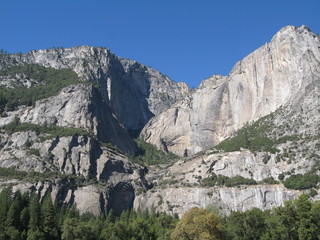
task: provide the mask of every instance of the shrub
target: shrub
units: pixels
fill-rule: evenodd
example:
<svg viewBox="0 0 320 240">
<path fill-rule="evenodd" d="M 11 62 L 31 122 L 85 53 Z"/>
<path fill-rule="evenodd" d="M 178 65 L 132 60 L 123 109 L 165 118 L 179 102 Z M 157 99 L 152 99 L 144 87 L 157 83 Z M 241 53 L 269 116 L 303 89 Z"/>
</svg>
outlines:
<svg viewBox="0 0 320 240">
<path fill-rule="evenodd" d="M 31 155 L 40 156 L 40 154 L 39 149 L 31 148 L 30 148 L 27 153 L 27 155 Z"/>
<path fill-rule="evenodd" d="M 37 133 L 37 134 L 44 133 L 49 134 L 48 138 L 57 137 L 70 136 L 77 135 L 88 136 L 93 137 L 93 133 L 87 132 L 86 130 L 79 128 L 65 127 L 61 127 L 53 125 L 40 125 L 28 123 L 20 123 L 20 122 L 19 118 L 15 118 L 12 122 L 2 127 L 4 130 L 10 133 L 17 132 L 29 131 L 33 131 Z"/>
<path fill-rule="evenodd" d="M 285 180 L 284 179 L 285 175 L 286 174 L 282 173 L 278 175 L 278 179 L 281 181 Z"/>
<path fill-rule="evenodd" d="M 214 173 L 212 173 L 212 175 L 206 178 L 203 178 L 201 181 L 201 186 L 206 187 L 211 187 L 216 185 L 217 179 L 217 175 Z"/>
<path fill-rule="evenodd" d="M 261 183 L 266 184 L 270 184 L 270 185 L 274 184 L 278 184 L 279 182 L 274 179 L 273 177 L 268 177 L 270 178 L 266 178 L 261 181 Z"/>
<path fill-rule="evenodd" d="M 306 189 L 315 188 L 319 181 L 319 176 L 315 174 L 309 174 L 301 175 L 303 174 L 298 174 L 296 175 L 292 175 L 287 179 L 284 182 L 284 186 L 289 189 L 301 190 Z"/>
<path fill-rule="evenodd" d="M 207 187 L 218 186 L 223 186 L 232 187 L 242 185 L 252 185 L 257 184 L 255 180 L 242 177 L 243 176 L 237 176 L 230 178 L 226 176 L 222 175 L 217 175 L 214 173 L 212 173 L 212 175 L 206 178 L 202 179 L 201 184 L 201 186 Z"/>
<path fill-rule="evenodd" d="M 231 178 L 226 181 L 225 186 L 230 187 L 232 187 L 242 185 L 253 185 L 257 184 L 255 180 L 242 177 L 243 176 L 236 176 L 232 178 Z"/>
<path fill-rule="evenodd" d="M 228 152 L 235 151 L 239 151 L 241 147 L 248 149 L 252 151 L 264 151 L 269 152 L 274 154 L 280 151 L 276 147 L 278 144 L 287 142 L 288 141 L 299 140 L 300 138 L 298 135 L 286 136 L 277 139 L 268 137 L 268 133 L 272 131 L 272 125 L 267 121 L 274 115 L 270 114 L 260 119 L 252 124 L 245 126 L 239 130 L 231 137 L 223 141 L 216 146 L 216 149 L 221 150 Z M 263 163 L 267 163 L 269 159 L 265 158 Z"/>
<path fill-rule="evenodd" d="M 135 140 L 138 150 L 135 156 L 131 156 L 131 160 L 142 165 L 153 165 L 167 163 L 177 158 L 177 156 L 171 153 L 167 154 L 158 149 L 154 146 L 151 144 L 147 143 L 142 140 L 138 138 L 138 139 Z"/>
<path fill-rule="evenodd" d="M 142 188 L 137 188 L 135 192 L 136 197 L 137 196 L 143 193 L 144 191 L 144 189 Z"/>
<path fill-rule="evenodd" d="M 319 193 L 314 189 L 312 188 L 310 191 L 310 194 L 308 194 L 312 197 L 314 197 Z"/>
<path fill-rule="evenodd" d="M 220 186 L 224 186 L 226 183 L 227 182 L 228 182 L 230 178 L 226 176 L 222 175 L 217 175 L 216 185 Z"/>
</svg>

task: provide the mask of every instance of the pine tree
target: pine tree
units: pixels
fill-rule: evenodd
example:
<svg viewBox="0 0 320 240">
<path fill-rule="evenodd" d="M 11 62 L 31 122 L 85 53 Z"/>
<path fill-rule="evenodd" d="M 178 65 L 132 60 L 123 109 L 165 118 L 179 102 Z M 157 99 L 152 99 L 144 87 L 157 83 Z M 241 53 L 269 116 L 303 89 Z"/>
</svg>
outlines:
<svg viewBox="0 0 320 240">
<path fill-rule="evenodd" d="M 34 232 L 41 229 L 41 218 L 40 220 L 41 213 L 38 194 L 37 195 L 33 193 L 30 198 L 29 211 L 30 220 L 29 221 L 29 229 L 33 231 Z"/>
<path fill-rule="evenodd" d="M 299 198 L 295 200 L 297 214 L 299 222 L 298 231 L 299 239 L 312 240 L 317 238 L 316 233 L 316 226 L 313 222 L 313 216 L 311 212 L 312 204 L 309 200 L 308 198 L 309 198 L 306 194 L 302 194 Z"/>
<path fill-rule="evenodd" d="M 50 192 L 45 198 L 43 204 L 42 210 L 43 220 L 43 231 L 47 240 L 53 240 L 57 238 L 58 234 L 56 222 L 56 215 L 55 208 L 54 208 Z"/>
<path fill-rule="evenodd" d="M 6 225 L 9 226 L 15 227 L 17 230 L 20 226 L 20 222 L 21 204 L 21 195 L 20 191 L 17 191 L 15 194 L 14 198 L 10 206 L 7 214 Z"/>
<path fill-rule="evenodd" d="M 8 211 L 11 204 L 11 192 L 12 194 L 11 188 L 5 188 L 7 189 L 3 189 L 0 194 L 0 233 L 2 228 L 2 231 L 5 224 L 7 216 Z"/>
<path fill-rule="evenodd" d="M 24 207 L 20 214 L 20 228 L 19 226 L 20 231 L 25 231 L 23 230 L 27 231 L 28 230 L 29 218 L 30 220 L 29 216 L 29 212 L 28 207 Z"/>
</svg>

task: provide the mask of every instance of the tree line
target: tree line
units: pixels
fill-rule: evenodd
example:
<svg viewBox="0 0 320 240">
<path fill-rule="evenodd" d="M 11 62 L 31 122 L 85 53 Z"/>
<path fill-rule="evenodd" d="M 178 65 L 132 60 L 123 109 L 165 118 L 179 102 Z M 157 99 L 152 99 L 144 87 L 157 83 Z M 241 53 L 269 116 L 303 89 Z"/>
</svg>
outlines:
<svg viewBox="0 0 320 240">
<path fill-rule="evenodd" d="M 36 193 L 22 193 L 18 192 L 13 193 L 11 188 L 6 188 L 0 192 L 0 240 L 111 240 L 188 240 L 192 239 L 197 240 L 225 239 L 230 240 L 283 240 L 309 240 L 320 239 L 320 201 L 311 202 L 305 193 L 295 200 L 285 202 L 284 206 L 278 207 L 265 211 L 255 208 L 244 212 L 234 211 L 227 216 L 223 216 L 214 208 L 203 209 L 199 208 L 192 208 L 181 218 L 157 212 L 153 209 L 149 211 L 140 211 L 126 210 L 119 216 L 114 216 L 112 209 L 106 215 L 95 216 L 89 213 L 80 214 L 75 205 L 69 206 L 53 201 L 50 192 L 40 200 Z"/>
</svg>

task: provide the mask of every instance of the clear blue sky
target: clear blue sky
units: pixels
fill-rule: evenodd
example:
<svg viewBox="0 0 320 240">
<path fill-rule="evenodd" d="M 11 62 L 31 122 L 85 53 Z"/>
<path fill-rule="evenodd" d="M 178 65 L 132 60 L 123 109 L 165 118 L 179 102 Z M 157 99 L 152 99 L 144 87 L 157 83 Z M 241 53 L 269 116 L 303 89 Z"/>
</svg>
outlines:
<svg viewBox="0 0 320 240">
<path fill-rule="evenodd" d="M 313 32 L 320 33 L 320 0 L 270 0 L 266 1 L 250 0 L 85 0 L 0 0 L 0 48 L 12 53 L 20 51 L 25 52 L 35 49 L 54 47 L 69 47 L 81 45 L 101 46 L 106 47 L 119 56 L 132 59 L 159 70 L 176 81 L 184 81 L 193 87 L 199 86 L 200 81 L 213 74 L 228 74 L 235 63 L 271 39 L 274 34 L 282 27 L 288 25 L 298 26 L 307 25 Z"/>
</svg>

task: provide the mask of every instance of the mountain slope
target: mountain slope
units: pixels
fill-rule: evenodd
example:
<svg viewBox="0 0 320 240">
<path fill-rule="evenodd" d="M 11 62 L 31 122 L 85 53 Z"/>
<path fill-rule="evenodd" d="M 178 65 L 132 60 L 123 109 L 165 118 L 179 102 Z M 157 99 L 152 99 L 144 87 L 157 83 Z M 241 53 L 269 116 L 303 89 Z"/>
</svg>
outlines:
<svg viewBox="0 0 320 240">
<path fill-rule="evenodd" d="M 128 208 L 155 209 L 181 215 L 193 206 L 205 207 L 213 205 L 227 213 L 234 210 L 245 210 L 255 207 L 266 209 L 281 205 L 286 201 L 297 197 L 302 192 L 312 195 L 313 199 L 319 199 L 320 144 L 319 130 L 320 38 L 304 26 L 297 28 L 289 26 L 280 30 L 271 41 L 236 64 L 229 76 L 216 75 L 207 79 L 192 93 L 185 84 L 175 83 L 157 71 L 133 61 L 117 57 L 105 48 L 79 47 L 67 49 L 53 49 L 32 51 L 26 54 L 0 54 L 0 179 L 0 188 L 13 185 L 13 190 L 36 192 L 42 197 L 49 192 L 63 204 L 70 205 L 76 203 L 81 213 L 88 211 L 96 215 L 105 214 L 113 208 L 115 215 Z M 173 152 L 183 157 L 174 159 L 154 166 L 143 166 L 147 163 L 161 163 L 162 153 L 140 141 L 136 145 L 131 138 L 143 128 L 141 136 L 165 152 Z M 144 162 L 142 156 L 132 156 L 138 152 L 146 157 L 152 153 L 158 154 Z"/>
<path fill-rule="evenodd" d="M 96 83 L 101 89 L 104 100 L 110 107 L 118 119 L 127 129 L 135 131 L 141 130 L 147 121 L 153 116 L 158 114 L 168 108 L 172 103 L 181 98 L 189 92 L 188 86 L 184 83 L 176 83 L 172 81 L 167 77 L 159 72 L 134 61 L 129 60 L 118 57 L 105 48 L 97 48 L 86 46 L 78 46 L 80 47 L 38 50 L 32 51 L 26 54 L 3 55 L 0 61 L 2 67 L 20 64 L 26 64 L 35 63 L 47 67 L 58 69 L 65 68 L 69 68 L 75 71 L 78 75 L 80 79 Z"/>
<path fill-rule="evenodd" d="M 320 68 L 320 38 L 304 26 L 297 28 L 289 26 L 282 29 L 274 36 L 272 40 L 236 64 L 229 76 L 214 76 L 204 81 L 191 96 L 176 104 L 166 111 L 150 120 L 141 133 L 142 139 L 159 147 L 165 147 L 169 151 L 181 156 L 193 154 L 212 147 L 228 137 L 236 130 L 276 110 L 281 106 L 289 105 L 294 106 L 298 100 L 308 94 L 313 85 L 319 84 Z"/>
</svg>

